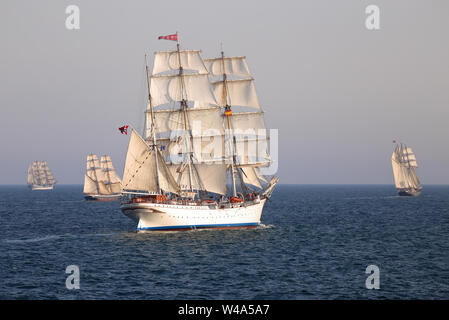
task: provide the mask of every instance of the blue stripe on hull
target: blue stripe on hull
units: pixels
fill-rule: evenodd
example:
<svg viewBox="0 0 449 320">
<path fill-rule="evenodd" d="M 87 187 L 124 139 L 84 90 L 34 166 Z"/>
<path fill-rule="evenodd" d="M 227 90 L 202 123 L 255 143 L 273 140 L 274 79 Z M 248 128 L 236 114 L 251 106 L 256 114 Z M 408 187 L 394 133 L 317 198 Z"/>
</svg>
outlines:
<svg viewBox="0 0 449 320">
<path fill-rule="evenodd" d="M 240 224 L 225 224 L 203 225 L 189 225 L 171 226 L 151 227 L 137 228 L 137 230 L 164 230 L 168 231 L 172 230 L 186 230 L 195 229 L 216 228 L 232 228 L 251 227 L 255 227 L 259 225 L 259 223 L 242 223 Z"/>
</svg>

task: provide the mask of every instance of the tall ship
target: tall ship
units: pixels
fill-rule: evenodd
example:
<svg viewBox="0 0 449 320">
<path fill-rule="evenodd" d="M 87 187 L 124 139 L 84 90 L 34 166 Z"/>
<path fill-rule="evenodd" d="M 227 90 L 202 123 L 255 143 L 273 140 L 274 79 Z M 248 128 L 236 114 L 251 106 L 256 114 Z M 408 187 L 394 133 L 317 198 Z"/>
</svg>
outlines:
<svg viewBox="0 0 449 320">
<path fill-rule="evenodd" d="M 418 178 L 416 174 L 415 168 L 418 168 L 418 164 L 414 153 L 412 149 L 404 144 L 400 143 L 395 145 L 395 149 L 392 155 L 392 165 L 394 177 L 395 185 L 400 196 L 419 196 L 422 190 L 422 187 Z"/>
<path fill-rule="evenodd" d="M 83 192 L 86 200 L 95 201 L 108 201 L 119 200 L 121 197 L 121 181 L 116 172 L 111 161 L 111 157 L 107 155 L 102 156 L 99 162 L 97 155 L 91 154 L 87 156 L 86 174 L 84 178 L 84 188 Z"/>
<path fill-rule="evenodd" d="M 145 114 L 145 128 L 142 136 L 133 129 L 131 133 L 124 169 L 121 209 L 126 215 L 136 221 L 138 230 L 185 230 L 209 228 L 253 228 L 259 225 L 264 204 L 270 197 L 278 179 L 264 174 L 272 162 L 268 146 L 269 136 L 265 127 L 263 114 L 255 91 L 254 80 L 248 68 L 245 57 L 225 57 L 223 50 L 220 57 L 203 60 L 200 50 L 181 50 L 178 41 L 176 50 L 155 53 L 151 76 L 147 64 L 148 104 Z"/>
<path fill-rule="evenodd" d="M 53 190 L 56 181 L 46 161 L 35 161 L 29 166 L 28 170 L 27 181 L 29 187 L 33 190 Z"/>
</svg>

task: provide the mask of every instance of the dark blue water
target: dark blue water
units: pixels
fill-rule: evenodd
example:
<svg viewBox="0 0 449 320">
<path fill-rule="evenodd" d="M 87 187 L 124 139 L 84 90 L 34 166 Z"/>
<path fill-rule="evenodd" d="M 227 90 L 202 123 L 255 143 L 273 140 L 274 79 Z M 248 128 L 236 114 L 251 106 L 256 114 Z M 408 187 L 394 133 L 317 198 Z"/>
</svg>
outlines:
<svg viewBox="0 0 449 320">
<path fill-rule="evenodd" d="M 250 230 L 210 230 L 162 233 L 135 233 L 135 223 L 122 214 L 116 202 L 106 203 L 84 202 L 82 196 L 82 186 L 58 186 L 52 191 L 31 191 L 24 187 L 0 186 L 0 299 L 449 299 L 449 186 L 425 186 L 422 195 L 417 198 L 399 198 L 392 186 L 278 186 L 262 215 L 263 226 Z M 367 290 L 365 268 L 372 263 L 380 268 L 380 290 Z M 65 285 L 67 265 L 78 265 L 80 270 L 80 290 L 68 290 Z"/>
</svg>

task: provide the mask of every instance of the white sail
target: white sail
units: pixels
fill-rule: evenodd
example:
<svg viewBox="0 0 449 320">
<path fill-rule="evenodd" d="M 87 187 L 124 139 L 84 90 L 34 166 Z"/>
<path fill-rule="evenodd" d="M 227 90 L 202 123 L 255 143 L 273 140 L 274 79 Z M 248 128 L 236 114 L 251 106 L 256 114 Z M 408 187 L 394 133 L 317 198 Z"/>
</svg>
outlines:
<svg viewBox="0 0 449 320">
<path fill-rule="evenodd" d="M 251 77 L 249 69 L 247 65 L 245 57 L 225 57 L 224 61 L 220 58 L 205 59 L 204 62 L 211 75 L 216 76 L 222 76 L 224 72 L 223 71 L 223 62 L 227 76 L 232 76 Z"/>
<path fill-rule="evenodd" d="M 47 185 L 48 183 L 45 168 L 45 166 L 43 162 L 39 162 L 39 168 L 38 166 L 39 173 L 39 177 L 41 185 Z"/>
<path fill-rule="evenodd" d="M 28 185 L 32 185 L 34 183 L 33 174 L 32 165 L 30 165 L 28 169 L 27 176 L 27 181 Z"/>
<path fill-rule="evenodd" d="M 43 163 L 43 167 L 44 169 L 47 182 L 48 185 L 52 185 L 55 184 L 56 181 L 51 171 L 48 166 L 48 164 L 45 160 Z"/>
<path fill-rule="evenodd" d="M 32 165 L 33 183 L 35 185 L 41 185 L 41 182 L 39 172 L 39 167 L 40 165 L 38 161 L 34 161 Z"/>
<path fill-rule="evenodd" d="M 152 76 L 151 81 L 150 88 L 152 96 L 152 102 L 154 107 L 170 103 L 182 101 L 184 99 L 188 101 L 197 101 L 217 105 L 214 95 L 211 90 L 207 74 L 184 74 L 182 82 L 180 76 L 176 75 L 160 76 Z M 182 89 L 184 86 L 184 92 Z"/>
<path fill-rule="evenodd" d="M 255 186 L 261 189 L 262 189 L 259 179 L 256 173 L 255 168 L 251 167 L 242 167 L 241 169 L 244 182 L 251 185 Z"/>
<path fill-rule="evenodd" d="M 231 118 L 232 122 L 232 129 L 237 130 L 245 131 L 249 130 L 253 130 L 257 136 L 260 130 L 265 130 L 264 118 L 263 117 L 263 112 L 242 112 L 238 113 L 233 113 Z M 262 134 L 265 135 L 265 131 L 262 131 Z"/>
<path fill-rule="evenodd" d="M 405 169 L 402 165 L 400 160 L 401 160 L 397 150 L 395 150 L 392 155 L 392 165 L 395 184 L 396 188 L 409 188 L 410 186 L 406 175 L 404 169 Z"/>
<path fill-rule="evenodd" d="M 180 66 L 178 51 L 156 52 L 150 87 L 152 107 L 172 104 L 155 110 L 150 107 L 146 112 L 145 133 L 146 142 L 133 131 L 130 140 L 123 178 L 123 189 L 128 192 L 141 191 L 156 193 L 161 189 L 168 192 L 197 190 L 227 194 L 226 173 L 230 163 L 234 163 L 243 182 L 262 189 L 256 170 L 258 167 L 267 166 L 271 161 L 268 149 L 268 140 L 262 112 L 235 112 L 231 115 L 225 115 L 223 107 L 227 105 L 261 109 L 245 57 L 220 58 L 203 61 L 199 50 L 180 51 L 181 62 Z M 226 74 L 226 91 L 223 81 L 210 82 L 209 77 L 221 77 Z M 227 92 L 227 100 L 224 106 L 222 94 Z M 181 105 L 181 101 L 188 101 L 185 111 Z M 157 148 L 152 150 L 153 140 L 156 141 Z M 218 107 L 217 100 L 222 106 Z M 169 172 L 164 172 L 165 167 Z"/>
<path fill-rule="evenodd" d="M 99 191 L 96 182 L 86 174 L 85 173 L 84 180 L 84 184 L 83 193 L 88 194 L 99 194 Z"/>
<path fill-rule="evenodd" d="M 163 158 L 162 155 L 158 149 L 156 149 L 157 153 L 158 161 L 158 168 L 157 172 L 159 180 L 160 187 L 163 191 L 167 192 L 178 193 L 180 192 L 180 188 L 179 186 L 172 175 L 170 170 L 166 163 L 165 163 Z"/>
<path fill-rule="evenodd" d="M 212 129 L 216 133 L 224 134 L 223 116 L 219 107 L 213 107 L 215 108 L 188 109 L 186 113 L 187 115 L 188 127 L 192 132 L 192 136 L 199 136 L 208 135 L 207 131 L 209 131 L 209 136 Z M 175 131 L 184 130 L 184 111 L 177 109 L 179 110 L 164 110 L 154 111 L 155 121 L 156 133 L 170 132 Z M 151 113 L 147 112 L 147 127 L 151 127 L 152 123 L 151 117 Z"/>
<path fill-rule="evenodd" d="M 101 166 L 97 156 L 98 155 L 90 154 L 87 157 L 86 166 L 87 174 L 92 180 L 96 181 L 100 181 L 104 180 L 104 179 Z"/>
<path fill-rule="evenodd" d="M 263 175 L 261 173 L 259 168 L 255 168 L 256 174 L 259 179 L 263 182 L 265 183 L 269 183 L 268 179 Z"/>
<path fill-rule="evenodd" d="M 179 58 L 184 71 L 194 71 L 198 73 L 206 74 L 208 72 L 201 56 L 201 50 L 181 50 L 178 57 L 178 52 L 176 51 L 156 52 L 155 54 L 153 70 L 152 74 L 155 75 L 171 71 L 178 71 L 180 66 L 179 63 Z"/>
<path fill-rule="evenodd" d="M 176 192 L 180 189 L 174 182 L 173 177 L 170 176 L 170 171 L 166 168 L 159 151 L 158 154 L 158 159 L 160 160 L 157 164 L 154 152 L 140 136 L 133 130 L 131 135 L 126 158 L 122 183 L 124 190 L 135 190 L 153 193 L 159 193 L 158 178 L 159 177 L 160 188 L 165 191 L 172 192 Z"/>
<path fill-rule="evenodd" d="M 192 160 L 193 163 L 223 163 L 226 158 L 225 157 L 224 140 L 222 135 L 218 135 L 216 136 L 212 136 L 190 137 L 190 141 Z M 182 136 L 178 136 L 173 139 L 167 138 L 160 138 L 157 143 L 160 150 L 166 163 L 171 164 L 179 164 L 184 159 L 186 154 L 188 154 L 185 140 L 189 138 L 187 134 Z"/>
<path fill-rule="evenodd" d="M 417 168 L 418 166 L 415 155 L 412 149 L 413 148 L 407 147 L 403 151 L 403 161 L 409 163 L 407 164 L 411 167 Z"/>
<path fill-rule="evenodd" d="M 253 79 L 241 79 L 239 80 L 227 80 L 226 84 L 228 95 L 227 103 L 232 106 L 236 106 L 249 107 L 257 109 L 260 109 L 260 106 L 255 89 Z M 223 91 L 223 81 L 218 81 L 216 82 L 212 82 L 213 92 L 217 101 L 222 101 Z"/>
<path fill-rule="evenodd" d="M 56 181 L 46 161 L 34 161 L 30 166 L 28 170 L 28 175 L 27 180 L 28 184 L 32 187 L 36 186 L 37 187 L 53 187 Z"/>
<path fill-rule="evenodd" d="M 111 194 L 118 193 L 122 192 L 121 191 L 121 180 L 118 176 L 112 164 L 112 161 L 110 156 L 102 156 L 101 159 L 101 165 L 103 173 L 104 179 L 105 177 L 104 183 L 105 185 L 108 189 Z"/>
<path fill-rule="evenodd" d="M 406 189 L 410 188 L 417 189 L 421 188 L 419 180 L 414 169 L 417 165 L 415 156 L 411 148 L 405 148 L 398 146 L 395 150 L 392 155 L 392 165 L 394 177 L 395 184 L 397 188 L 402 189 Z"/>
<path fill-rule="evenodd" d="M 235 139 L 234 148 L 234 153 L 237 159 L 237 164 L 242 166 L 247 165 L 264 166 L 268 166 L 271 162 L 271 158 L 269 154 L 268 143 L 267 137 L 253 137 L 255 138 L 249 137 L 240 136 Z M 228 155 L 232 154 L 232 150 L 227 150 L 226 153 Z"/>
<path fill-rule="evenodd" d="M 99 194 L 103 195 L 107 195 L 111 194 L 111 192 L 109 188 L 107 187 L 103 181 L 97 181 L 98 188 Z"/>
<path fill-rule="evenodd" d="M 192 164 L 192 190 L 202 190 L 222 194 L 226 194 L 226 164 Z M 186 164 L 180 163 L 182 164 L 169 165 L 170 170 L 175 180 L 182 190 L 190 190 L 190 170 Z"/>
</svg>

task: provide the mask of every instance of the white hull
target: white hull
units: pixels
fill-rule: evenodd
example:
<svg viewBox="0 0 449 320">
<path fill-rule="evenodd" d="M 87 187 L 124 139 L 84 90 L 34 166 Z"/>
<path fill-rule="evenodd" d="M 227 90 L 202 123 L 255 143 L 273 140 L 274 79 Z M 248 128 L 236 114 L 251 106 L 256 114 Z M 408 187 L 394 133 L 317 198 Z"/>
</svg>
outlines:
<svg viewBox="0 0 449 320">
<path fill-rule="evenodd" d="M 100 194 L 85 194 L 85 199 L 89 201 L 113 201 L 120 200 L 121 196 L 121 194 L 100 195 L 98 195 Z"/>
<path fill-rule="evenodd" d="M 234 204 L 234 207 L 224 208 L 212 208 L 206 205 L 204 206 L 200 205 L 196 206 L 189 205 L 169 204 L 147 203 L 138 203 L 122 204 L 121 209 L 126 215 L 134 220 L 138 223 L 137 230 L 184 230 L 210 228 L 230 229 L 231 228 L 250 228 L 259 225 L 263 207 L 267 199 L 263 199 L 258 202 L 249 203 L 245 206 L 238 204 Z"/>
<path fill-rule="evenodd" d="M 32 186 L 32 188 L 31 186 L 32 190 L 53 190 L 54 186 Z"/>
</svg>

